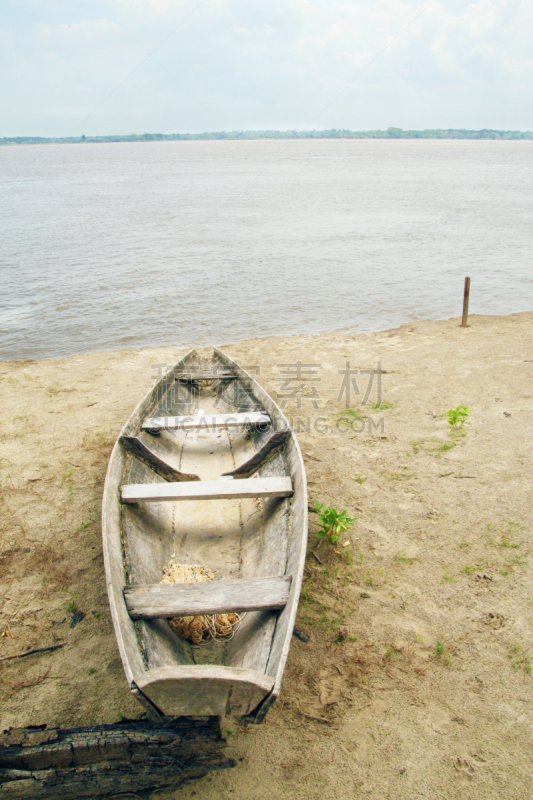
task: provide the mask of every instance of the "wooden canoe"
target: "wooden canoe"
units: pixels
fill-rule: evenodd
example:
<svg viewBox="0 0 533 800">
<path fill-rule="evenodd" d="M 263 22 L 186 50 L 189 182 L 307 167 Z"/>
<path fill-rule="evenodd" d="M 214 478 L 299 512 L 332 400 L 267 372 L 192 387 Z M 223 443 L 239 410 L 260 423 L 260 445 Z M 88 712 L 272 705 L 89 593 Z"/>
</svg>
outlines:
<svg viewBox="0 0 533 800">
<path fill-rule="evenodd" d="M 299 600 L 307 541 L 307 498 L 304 466 L 298 443 L 282 411 L 250 375 L 222 352 L 214 348 L 207 357 L 193 349 L 161 379 L 135 410 L 121 432 L 112 452 L 105 483 L 102 520 L 104 557 L 110 606 L 119 650 L 130 689 L 153 716 L 203 716 L 234 714 L 260 723 L 279 694 Z M 175 634 L 167 620 L 175 616 L 231 612 L 247 612 L 232 639 L 193 645 Z M 224 579 L 202 583 L 161 584 L 162 568 L 171 560 L 218 570 Z"/>
</svg>

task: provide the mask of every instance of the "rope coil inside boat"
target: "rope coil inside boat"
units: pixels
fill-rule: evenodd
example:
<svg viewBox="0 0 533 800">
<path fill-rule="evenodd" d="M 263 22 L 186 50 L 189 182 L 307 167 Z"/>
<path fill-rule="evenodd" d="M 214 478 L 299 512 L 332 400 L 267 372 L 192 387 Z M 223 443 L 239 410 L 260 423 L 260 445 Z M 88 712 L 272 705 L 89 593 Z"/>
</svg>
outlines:
<svg viewBox="0 0 533 800">
<path fill-rule="evenodd" d="M 214 640 L 229 641 L 238 629 L 245 615 L 232 612 L 210 615 L 175 617 L 169 620 L 169 624 L 178 635 L 196 645 L 205 644 Z M 218 571 L 214 571 L 202 565 L 187 565 L 175 563 L 171 560 L 167 566 L 163 567 L 163 577 L 160 583 L 186 583 L 212 581 L 222 579 L 222 577 Z"/>
</svg>

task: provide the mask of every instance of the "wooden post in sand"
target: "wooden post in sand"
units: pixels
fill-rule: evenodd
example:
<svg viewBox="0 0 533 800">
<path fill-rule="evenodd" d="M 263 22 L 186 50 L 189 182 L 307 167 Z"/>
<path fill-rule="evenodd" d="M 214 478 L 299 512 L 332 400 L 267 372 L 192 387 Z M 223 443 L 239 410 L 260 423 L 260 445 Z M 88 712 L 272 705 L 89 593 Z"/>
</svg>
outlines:
<svg viewBox="0 0 533 800">
<path fill-rule="evenodd" d="M 461 327 L 467 327 L 468 311 L 469 301 L 470 281 L 470 277 L 466 277 L 465 280 L 464 289 L 463 310 Z"/>
</svg>

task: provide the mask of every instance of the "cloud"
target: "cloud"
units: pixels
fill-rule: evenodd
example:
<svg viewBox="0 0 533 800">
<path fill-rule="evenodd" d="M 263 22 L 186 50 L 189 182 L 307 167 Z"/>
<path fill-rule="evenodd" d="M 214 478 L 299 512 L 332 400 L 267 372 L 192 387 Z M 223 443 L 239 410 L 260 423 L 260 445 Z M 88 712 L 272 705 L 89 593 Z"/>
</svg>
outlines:
<svg viewBox="0 0 533 800">
<path fill-rule="evenodd" d="M 393 0 L 272 0 L 267 4 L 251 4 L 245 0 L 102 0 L 72 4 L 57 0 L 50 4 L 23 1 L 9 5 L 0 30 L 0 72 L 4 73 L 0 135 L 67 135 L 87 117 L 84 133 L 161 132 L 274 127 L 348 127 L 353 128 L 454 126 L 516 128 L 533 127 L 530 116 L 533 61 L 529 39 L 533 24 L 533 8 L 529 0 L 481 0 L 477 2 Z"/>
</svg>

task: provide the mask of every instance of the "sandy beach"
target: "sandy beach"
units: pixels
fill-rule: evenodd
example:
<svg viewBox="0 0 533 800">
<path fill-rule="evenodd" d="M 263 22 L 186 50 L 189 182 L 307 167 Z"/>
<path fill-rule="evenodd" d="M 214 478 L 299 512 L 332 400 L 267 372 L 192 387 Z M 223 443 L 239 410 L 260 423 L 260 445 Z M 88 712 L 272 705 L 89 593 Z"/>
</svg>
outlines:
<svg viewBox="0 0 533 800">
<path fill-rule="evenodd" d="M 316 539 L 317 518 L 310 514 L 309 551 L 297 625 L 310 640 L 294 636 L 281 698 L 264 724 L 243 731 L 234 720 L 223 720 L 229 752 L 239 763 L 234 769 L 213 773 L 174 792 L 157 792 L 157 797 L 251 800 L 367 797 L 394 800 L 457 798 L 521 800 L 533 794 L 533 585 L 531 577 L 533 455 L 533 311 L 501 317 L 470 316 L 468 329 L 459 328 L 459 320 L 418 321 L 378 334 L 274 337 L 247 341 L 221 348 L 245 367 L 259 367 L 258 380 L 291 417 L 304 455 L 310 496 L 358 518 L 337 549 Z M 127 688 L 110 620 L 102 560 L 100 505 L 108 457 L 121 427 L 163 367 L 172 365 L 186 351 L 167 348 L 98 352 L 44 361 L 0 362 L 1 585 L 0 658 L 61 643 L 62 649 L 0 663 L 1 728 L 46 723 L 63 727 L 115 721 L 142 713 Z M 463 429 L 451 430 L 445 413 L 463 403 L 471 409 Z M 298 363 L 310 370 L 303 395 L 291 392 L 298 383 Z M 292 383 L 282 379 L 286 369 L 293 369 Z"/>
</svg>

